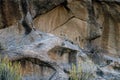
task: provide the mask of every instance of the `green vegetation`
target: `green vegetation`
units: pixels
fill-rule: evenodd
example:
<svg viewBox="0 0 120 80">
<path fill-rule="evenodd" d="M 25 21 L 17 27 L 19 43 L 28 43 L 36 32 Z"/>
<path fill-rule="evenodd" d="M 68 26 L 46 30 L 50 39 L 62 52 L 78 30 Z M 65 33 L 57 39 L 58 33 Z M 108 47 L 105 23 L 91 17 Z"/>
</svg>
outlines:
<svg viewBox="0 0 120 80">
<path fill-rule="evenodd" d="M 8 58 L 5 58 L 1 60 L 0 63 L 0 80 L 21 80 L 21 75 L 20 71 L 21 67 L 20 64 L 16 63 L 13 63 L 8 60 Z"/>
<path fill-rule="evenodd" d="M 78 67 L 78 68 L 74 65 L 72 65 L 72 69 L 70 73 L 70 80 L 93 80 L 94 76 L 93 73 L 94 72 L 90 70 L 93 70 L 94 66 L 93 68 L 93 65 L 87 62 L 87 63 L 80 64 Z M 84 67 L 84 68 L 83 69 L 83 67 Z"/>
</svg>

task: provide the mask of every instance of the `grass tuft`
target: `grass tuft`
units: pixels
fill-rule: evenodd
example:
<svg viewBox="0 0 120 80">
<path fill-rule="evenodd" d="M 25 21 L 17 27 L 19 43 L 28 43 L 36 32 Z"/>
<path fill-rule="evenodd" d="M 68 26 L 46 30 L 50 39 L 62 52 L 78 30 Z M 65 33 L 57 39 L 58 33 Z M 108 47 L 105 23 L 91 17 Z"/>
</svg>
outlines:
<svg viewBox="0 0 120 80">
<path fill-rule="evenodd" d="M 3 59 L 0 61 L 0 80 L 22 80 L 20 71 L 21 69 L 21 67 L 19 63 L 13 63 L 10 61 L 9 61 L 7 57 Z"/>
<path fill-rule="evenodd" d="M 84 62 L 80 64 L 79 64 L 77 69 L 77 66 L 73 65 L 72 66 L 72 70 L 70 72 L 70 80 L 93 80 L 94 76 L 93 74 L 94 72 L 93 68 L 94 70 L 93 64 L 86 62 Z M 92 70 L 93 70 L 93 71 L 92 72 Z"/>
</svg>

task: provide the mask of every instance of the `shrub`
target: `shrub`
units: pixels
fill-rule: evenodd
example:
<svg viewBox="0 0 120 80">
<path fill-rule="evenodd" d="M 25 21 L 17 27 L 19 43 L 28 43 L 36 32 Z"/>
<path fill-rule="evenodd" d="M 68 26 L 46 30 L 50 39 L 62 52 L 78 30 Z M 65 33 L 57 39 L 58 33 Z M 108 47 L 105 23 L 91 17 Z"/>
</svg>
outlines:
<svg viewBox="0 0 120 80">
<path fill-rule="evenodd" d="M 21 69 L 20 64 L 16 63 L 12 64 L 14 63 L 10 62 L 7 58 L 5 58 L 1 60 L 0 63 L 0 80 L 21 80 L 21 76 L 20 69 Z"/>
<path fill-rule="evenodd" d="M 83 63 L 79 65 L 78 64 L 78 69 L 77 66 L 73 65 L 72 66 L 72 70 L 70 72 L 70 80 L 93 80 L 94 76 L 93 74 L 94 70 L 92 69 L 94 69 L 93 65 L 87 62 L 85 62 Z M 92 70 L 93 70 L 93 71 L 92 72 Z"/>
</svg>

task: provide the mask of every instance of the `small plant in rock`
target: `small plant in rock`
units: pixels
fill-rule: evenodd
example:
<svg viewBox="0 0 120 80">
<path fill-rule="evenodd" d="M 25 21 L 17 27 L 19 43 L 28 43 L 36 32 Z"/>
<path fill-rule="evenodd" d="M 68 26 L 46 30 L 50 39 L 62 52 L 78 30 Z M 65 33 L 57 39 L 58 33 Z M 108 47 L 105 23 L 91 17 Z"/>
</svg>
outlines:
<svg viewBox="0 0 120 80">
<path fill-rule="evenodd" d="M 20 68 L 21 70 L 20 64 L 16 63 L 13 63 L 8 60 L 8 58 L 5 58 L 1 60 L 0 63 L 0 80 L 22 80 L 21 77 Z"/>
<path fill-rule="evenodd" d="M 94 77 L 93 72 L 94 71 L 93 68 L 94 68 L 92 64 L 88 63 L 83 63 L 79 65 L 77 69 L 77 66 L 73 65 L 72 66 L 72 70 L 70 72 L 70 80 L 93 80 Z M 92 72 L 92 70 L 93 70 L 93 71 Z"/>
</svg>

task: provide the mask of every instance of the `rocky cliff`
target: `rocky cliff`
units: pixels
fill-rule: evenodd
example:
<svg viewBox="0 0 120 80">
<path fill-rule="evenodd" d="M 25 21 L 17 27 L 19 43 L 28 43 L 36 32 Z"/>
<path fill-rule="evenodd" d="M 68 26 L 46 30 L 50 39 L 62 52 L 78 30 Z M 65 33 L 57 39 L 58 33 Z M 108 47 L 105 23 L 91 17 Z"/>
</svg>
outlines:
<svg viewBox="0 0 120 80">
<path fill-rule="evenodd" d="M 94 74 L 96 75 L 95 79 L 100 80 L 99 77 L 106 80 L 119 80 L 120 76 L 120 50 L 120 4 L 119 0 L 0 0 L 0 52 L 2 56 L 8 55 L 9 59 L 13 61 L 20 61 L 23 66 L 23 80 L 41 80 L 39 79 L 46 80 L 68 80 L 69 76 L 68 74 L 72 64 L 78 65 L 80 63 L 84 62 L 84 60 L 88 61 L 93 62 L 96 69 Z"/>
</svg>

